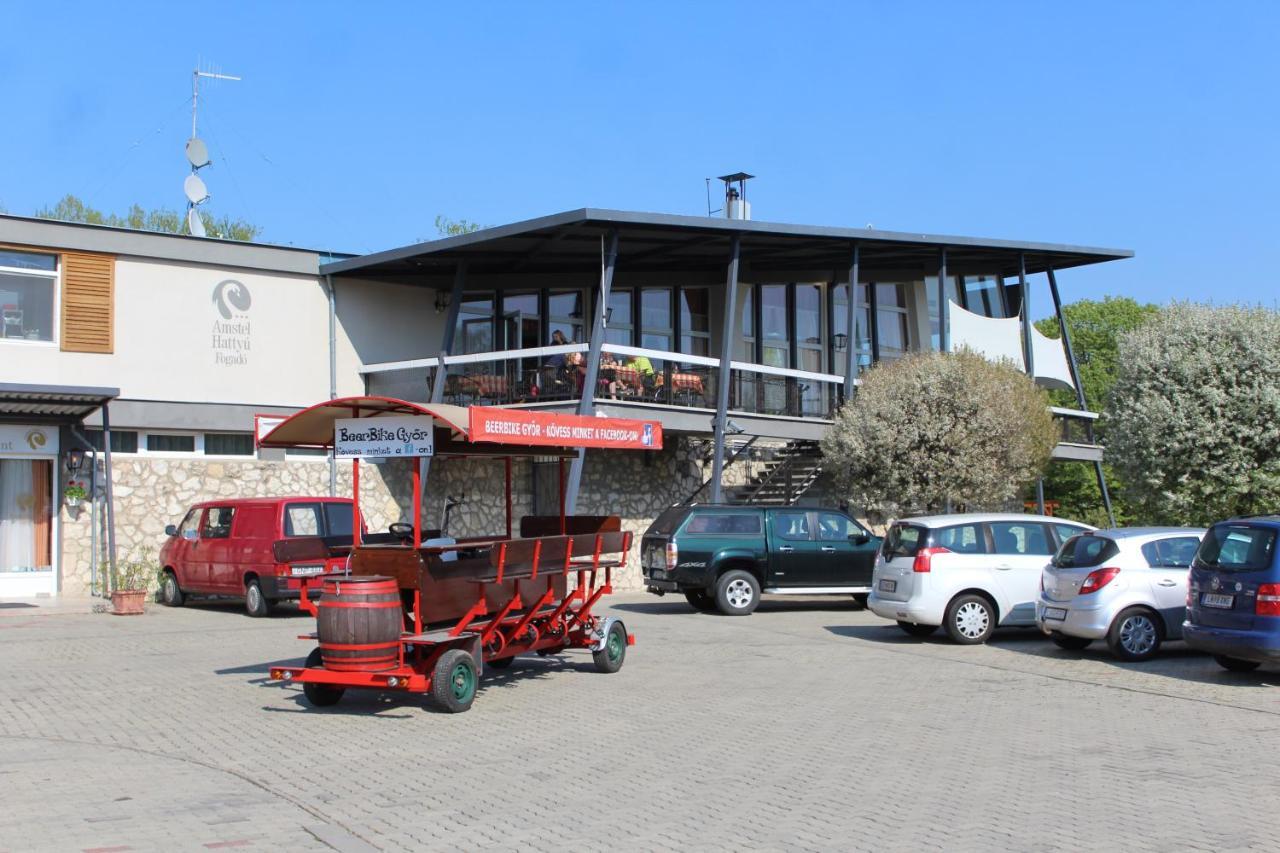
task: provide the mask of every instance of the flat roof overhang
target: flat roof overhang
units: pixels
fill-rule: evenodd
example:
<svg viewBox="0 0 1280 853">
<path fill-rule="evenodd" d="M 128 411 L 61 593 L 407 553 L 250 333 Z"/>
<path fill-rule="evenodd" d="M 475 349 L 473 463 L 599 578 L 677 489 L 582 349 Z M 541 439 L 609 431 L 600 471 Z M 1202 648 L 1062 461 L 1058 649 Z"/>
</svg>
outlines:
<svg viewBox="0 0 1280 853">
<path fill-rule="evenodd" d="M 49 424 L 67 424 L 80 422 L 120 395 L 118 388 L 0 383 L 0 421 Z"/>
<path fill-rule="evenodd" d="M 586 208 L 321 265 L 321 274 L 439 287 L 449 286 L 459 262 L 466 261 L 468 281 L 493 277 L 581 274 L 600 269 L 605 236 L 616 230 L 619 235 L 618 274 L 702 271 L 723 278 L 731 237 L 739 236 L 744 276 L 761 277 L 772 271 L 817 270 L 848 271 L 853 243 L 859 246 L 861 279 L 935 271 L 941 247 L 946 247 L 949 273 L 1017 275 L 1021 255 L 1030 274 L 1133 257 L 1131 250 L 850 228 L 799 225 Z"/>
</svg>

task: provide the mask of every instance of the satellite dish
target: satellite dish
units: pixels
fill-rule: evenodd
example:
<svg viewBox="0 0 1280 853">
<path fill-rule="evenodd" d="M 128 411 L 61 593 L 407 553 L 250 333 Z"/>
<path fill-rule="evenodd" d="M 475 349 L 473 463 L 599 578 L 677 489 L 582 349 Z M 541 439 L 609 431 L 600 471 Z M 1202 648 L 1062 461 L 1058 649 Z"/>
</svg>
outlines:
<svg viewBox="0 0 1280 853">
<path fill-rule="evenodd" d="M 200 138 L 193 137 L 188 140 L 185 150 L 187 158 L 193 167 L 198 169 L 210 163 L 207 148 L 204 142 Z"/>
<path fill-rule="evenodd" d="M 199 176 L 193 173 L 185 178 L 183 188 L 187 199 L 193 204 L 199 204 L 207 199 L 209 195 L 205 184 Z"/>
<path fill-rule="evenodd" d="M 205 227 L 197 209 L 193 207 L 189 209 L 187 216 L 187 222 L 189 231 L 192 236 L 201 237 L 206 237 Z"/>
</svg>

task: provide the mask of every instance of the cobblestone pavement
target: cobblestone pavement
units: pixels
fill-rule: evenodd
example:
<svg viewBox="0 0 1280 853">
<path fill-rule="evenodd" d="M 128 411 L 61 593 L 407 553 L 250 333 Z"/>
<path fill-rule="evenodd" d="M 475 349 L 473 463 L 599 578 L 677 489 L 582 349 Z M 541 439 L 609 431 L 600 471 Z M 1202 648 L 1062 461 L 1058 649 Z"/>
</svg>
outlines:
<svg viewBox="0 0 1280 853">
<path fill-rule="evenodd" d="M 585 654 L 523 659 L 509 670 L 488 674 L 472 711 L 457 715 L 433 713 L 413 699 L 351 694 L 332 710 L 311 710 L 297 689 L 266 682 L 268 665 L 304 658 L 312 620 L 294 615 L 252 621 L 230 604 L 149 610 L 143 618 L 0 611 L 0 850 L 201 850 L 217 849 L 456 850 L 831 850 L 942 849 L 951 850 L 1278 849 L 1280 837 L 1275 781 L 1280 778 L 1280 671 L 1231 674 L 1176 644 L 1150 665 L 1120 665 L 1099 648 L 1065 653 L 1028 631 L 1002 632 L 986 647 L 957 647 L 940 639 L 916 640 L 844 600 L 772 601 L 747 619 L 694 614 L 682 601 L 629 594 L 612 602 L 638 640 L 620 674 L 597 674 Z"/>
</svg>

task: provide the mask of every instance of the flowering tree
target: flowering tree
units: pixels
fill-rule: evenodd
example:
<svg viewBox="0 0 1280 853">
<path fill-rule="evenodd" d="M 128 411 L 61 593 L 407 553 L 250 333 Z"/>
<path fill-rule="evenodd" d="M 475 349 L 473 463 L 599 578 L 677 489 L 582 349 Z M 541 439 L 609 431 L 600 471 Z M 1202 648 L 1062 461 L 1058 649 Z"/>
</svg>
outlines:
<svg viewBox="0 0 1280 853">
<path fill-rule="evenodd" d="M 1145 522 L 1202 525 L 1233 515 L 1280 510 L 1280 313 L 1268 309 L 1175 304 L 1121 339 L 1118 376 L 1108 402 L 1107 455 L 1124 479 L 1125 493 L 1139 517 Z"/>
<path fill-rule="evenodd" d="M 855 506 L 882 517 L 918 512 L 999 507 L 1017 498 L 1023 488 L 1043 471 L 1057 438 L 1046 393 L 1019 371 L 1006 364 L 996 364 L 970 351 L 955 353 L 919 353 L 892 363 L 878 365 L 864 375 L 856 396 L 840 409 L 822 445 L 839 490 Z"/>
</svg>

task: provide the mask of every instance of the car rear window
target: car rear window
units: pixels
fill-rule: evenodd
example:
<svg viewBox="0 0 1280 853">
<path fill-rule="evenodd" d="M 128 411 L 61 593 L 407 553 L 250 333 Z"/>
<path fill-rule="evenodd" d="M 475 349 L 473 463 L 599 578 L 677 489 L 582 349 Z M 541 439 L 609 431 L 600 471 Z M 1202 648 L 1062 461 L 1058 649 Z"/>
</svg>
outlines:
<svg viewBox="0 0 1280 853">
<path fill-rule="evenodd" d="M 1274 529 L 1245 525 L 1217 525 L 1206 534 L 1194 559 L 1193 566 L 1230 571 L 1245 571 L 1270 568 L 1275 555 L 1276 533 Z"/>
<path fill-rule="evenodd" d="M 931 540 L 931 545 L 945 548 L 954 553 L 971 554 L 987 553 L 986 541 L 978 524 L 962 524 L 938 529 L 934 531 Z"/>
<path fill-rule="evenodd" d="M 1081 534 L 1070 538 L 1061 546 L 1051 563 L 1058 568 L 1080 568 L 1095 567 L 1119 553 L 1119 547 L 1110 539 L 1090 534 Z"/>
<path fill-rule="evenodd" d="M 925 541 L 927 532 L 925 528 L 907 524 L 895 524 L 889 530 L 886 535 L 883 546 L 883 552 L 885 559 L 892 559 L 898 557 L 914 557 Z"/>
<path fill-rule="evenodd" d="M 690 534 L 717 535 L 744 534 L 759 534 L 761 530 L 760 515 L 755 513 L 746 514 L 740 513 L 729 514 L 723 513 L 697 513 L 686 525 L 684 532 Z"/>
<path fill-rule="evenodd" d="M 326 523 L 326 535 L 332 537 L 353 537 L 353 505 L 349 503 L 341 503 L 331 502 L 323 504 Z"/>
<path fill-rule="evenodd" d="M 651 534 L 668 535 L 672 533 L 684 518 L 688 510 L 684 507 L 676 507 L 670 508 L 659 515 L 650 526 L 646 532 Z"/>
<path fill-rule="evenodd" d="M 1200 543 L 1199 537 L 1173 537 L 1145 543 L 1141 549 L 1149 566 L 1153 568 L 1189 568 Z"/>
</svg>

